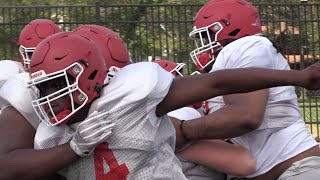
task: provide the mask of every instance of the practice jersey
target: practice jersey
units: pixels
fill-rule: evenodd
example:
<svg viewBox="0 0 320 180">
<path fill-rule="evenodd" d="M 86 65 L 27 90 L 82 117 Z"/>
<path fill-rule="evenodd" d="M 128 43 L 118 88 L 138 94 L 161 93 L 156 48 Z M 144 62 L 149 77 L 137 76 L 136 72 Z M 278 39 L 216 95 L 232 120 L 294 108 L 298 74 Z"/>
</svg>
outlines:
<svg viewBox="0 0 320 180">
<path fill-rule="evenodd" d="M 302 119 L 294 87 L 290 86 L 269 88 L 269 95 L 265 113 L 261 126 L 256 130 L 248 133 L 236 138 L 232 138 L 231 141 L 241 145 L 248 149 L 257 163 L 257 171 L 247 177 L 254 177 L 263 174 L 276 165 L 316 145 L 316 143 L 307 129 Z M 237 40 L 229 44 L 221 50 L 212 68 L 211 72 L 223 69 L 246 68 L 254 67 L 259 68 L 286 70 L 290 69 L 286 59 L 274 48 L 272 44 L 267 38 L 259 36 L 248 36 Z M 208 104 L 210 113 L 222 108 L 225 104 L 222 96 L 208 100 Z"/>
<path fill-rule="evenodd" d="M 247 37 L 241 38 L 227 45 L 219 54 L 212 68 L 211 72 L 223 69 L 248 68 L 263 68 L 270 69 L 289 70 L 290 68 L 286 60 L 280 52 L 279 54 L 267 38 L 259 36 L 249 36 Z M 264 120 L 259 128 L 260 129 L 279 127 L 287 127 L 301 118 L 301 115 L 294 87 L 292 86 L 282 86 L 282 87 L 269 88 L 269 96 L 265 113 Z M 215 102 L 224 102 L 221 96 L 212 99 L 208 101 L 210 109 L 220 106 Z"/>
<path fill-rule="evenodd" d="M 199 113 L 196 109 L 189 107 L 185 107 L 169 112 L 168 115 L 170 117 L 174 117 L 180 120 L 190 120 L 198 118 L 202 117 L 201 116 L 200 111 Z"/>
<path fill-rule="evenodd" d="M 0 96 L 0 115 L 2 111 L 6 108 L 10 106 L 10 104 L 4 99 Z"/>
<path fill-rule="evenodd" d="M 157 117 L 155 113 L 157 105 L 162 101 L 167 94 L 171 85 L 173 78 L 172 74 L 162 69 L 158 64 L 145 62 L 130 65 L 123 68 L 113 77 L 108 85 L 103 90 L 101 97 L 94 101 L 90 109 L 89 115 L 92 111 L 105 112 L 109 112 L 107 118 L 113 121 L 116 125 L 112 131 L 111 136 L 103 143 L 97 146 L 91 155 L 80 159 L 61 171 L 60 174 L 64 176 L 69 180 L 106 179 L 130 179 L 134 180 L 167 179 L 171 179 L 175 180 L 186 179 L 182 171 L 180 162 L 174 154 L 175 142 L 175 130 L 167 115 Z"/>
<path fill-rule="evenodd" d="M 38 93 L 36 88 L 32 87 L 28 87 L 29 75 L 28 73 L 18 73 L 20 74 L 15 74 L 10 76 L 8 80 L 5 83 L 0 90 L 0 96 L 4 99 L 11 105 L 21 114 L 22 114 L 31 125 L 36 129 L 40 122 L 40 121 L 34 110 L 32 106 L 31 101 L 35 99 Z"/>
<path fill-rule="evenodd" d="M 10 60 L 1 60 L 0 63 L 0 89 L 4 84 L 12 75 L 20 73 L 25 71 L 24 70 L 22 64 L 19 62 L 14 61 Z M 0 112 L 6 108 L 6 107 L 10 106 L 10 103 L 4 99 L 1 98 L 0 101 Z"/>
<path fill-rule="evenodd" d="M 1 88 L 7 79 L 12 75 L 24 72 L 24 69 L 21 63 L 16 61 L 8 60 L 1 60 L 0 63 L 0 88 Z"/>
</svg>

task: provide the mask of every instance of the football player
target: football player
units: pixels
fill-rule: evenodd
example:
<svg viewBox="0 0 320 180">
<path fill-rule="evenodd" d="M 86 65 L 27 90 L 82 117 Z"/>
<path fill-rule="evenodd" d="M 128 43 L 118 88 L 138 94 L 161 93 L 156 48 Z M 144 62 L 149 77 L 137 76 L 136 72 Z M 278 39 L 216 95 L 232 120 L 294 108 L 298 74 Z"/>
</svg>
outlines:
<svg viewBox="0 0 320 180">
<path fill-rule="evenodd" d="M 30 59 L 33 52 L 35 48 L 42 40 L 50 35 L 55 34 L 53 33 L 61 32 L 61 29 L 50 20 L 44 19 L 37 19 L 32 21 L 24 27 L 20 34 L 18 43 L 19 47 L 19 51 L 21 58 L 21 63 L 16 61 L 10 60 L 0 60 L 0 88 L 10 76 L 16 74 L 21 73 L 28 70 L 28 66 L 30 63 Z"/>
<path fill-rule="evenodd" d="M 222 140 L 202 140 L 198 141 L 195 141 L 188 144 L 184 147 L 180 149 L 176 149 L 176 154 L 182 165 L 182 169 L 188 180 L 196 179 L 198 180 L 221 179 L 221 180 L 225 179 L 225 174 L 221 173 L 222 172 L 233 175 L 243 176 L 248 175 L 255 171 L 255 163 L 248 151 L 244 148 L 238 145 L 234 145 L 226 142 Z M 180 120 L 189 120 L 201 118 L 202 115 L 192 106 L 188 106 L 169 112 L 168 115 L 171 118 L 176 118 Z M 183 69 L 181 63 L 177 63 L 167 60 L 155 60 L 153 62 L 158 64 L 167 71 L 172 73 L 176 77 L 183 76 Z"/>
<path fill-rule="evenodd" d="M 19 49 L 21 60 L 21 62 L 26 71 L 28 71 L 32 55 L 36 47 L 40 42 L 46 38 L 51 35 L 62 31 L 59 26 L 55 24 L 55 23 L 48 19 L 36 19 L 34 20 L 33 20 L 28 24 L 24 27 L 20 34 L 18 42 Z"/>
<path fill-rule="evenodd" d="M 294 85 L 301 86 L 311 89 L 320 89 L 320 65 L 314 65 L 303 71 L 275 70 L 258 69 L 254 68 L 248 69 L 226 70 L 197 76 L 176 78 L 156 64 L 149 62 L 144 62 L 127 65 L 118 72 L 105 87 L 104 85 L 107 70 L 104 59 L 94 42 L 76 33 L 70 32 L 55 34 L 39 44 L 32 57 L 30 69 L 31 77 L 30 84 L 39 88 L 40 96 L 31 102 L 40 119 L 49 126 L 56 126 L 62 124 L 69 124 L 76 129 L 75 133 L 70 142 L 59 146 L 65 150 L 66 160 L 58 157 L 53 164 L 58 165 L 70 163 L 71 159 L 76 156 L 85 157 L 71 164 L 61 172 L 70 179 L 182 179 L 186 179 L 181 169 L 179 161 L 174 154 L 175 146 L 176 132 L 166 113 L 190 104 L 223 94 L 238 93 L 284 85 Z M 110 128 L 114 124 L 112 131 L 112 135 Z M 199 128 L 201 132 L 207 130 Z"/>
<path fill-rule="evenodd" d="M 183 125 L 185 135 L 191 140 L 209 136 L 216 139 L 229 138 L 233 143 L 241 145 L 248 149 L 257 163 L 256 171 L 245 177 L 256 179 L 318 179 L 320 175 L 320 151 L 314 139 L 308 130 L 302 118 L 294 88 L 292 85 L 261 90 L 249 93 L 226 95 L 207 100 L 211 115 L 205 116 L 207 127 L 210 131 L 198 131 L 196 127 L 202 126 L 204 122 L 194 121 L 188 121 Z M 199 71 L 214 73 L 224 69 L 255 68 L 262 68 L 282 70 L 289 70 L 290 68 L 285 57 L 279 51 L 278 46 L 262 35 L 259 14 L 256 8 L 244 0 L 212 0 L 201 8 L 194 19 L 194 27 L 190 35 L 195 40 L 197 47 L 190 54 Z"/>
</svg>

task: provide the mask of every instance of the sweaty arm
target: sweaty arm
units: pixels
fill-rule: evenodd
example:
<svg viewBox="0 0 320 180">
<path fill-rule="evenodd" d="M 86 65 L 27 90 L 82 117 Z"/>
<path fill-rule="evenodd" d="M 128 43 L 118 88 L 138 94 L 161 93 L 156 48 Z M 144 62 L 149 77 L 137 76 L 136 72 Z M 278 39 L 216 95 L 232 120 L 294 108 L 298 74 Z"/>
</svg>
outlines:
<svg viewBox="0 0 320 180">
<path fill-rule="evenodd" d="M 268 98 L 268 89 L 263 90 L 255 91 L 254 92 L 241 94 L 236 94 L 224 96 L 224 100 L 226 105 L 220 109 L 206 116 L 204 116 L 195 120 L 186 122 L 183 125 L 184 132 L 189 139 L 223 139 L 235 137 L 240 136 L 246 133 L 254 130 L 258 128 L 262 123 L 263 119 Z"/>
<path fill-rule="evenodd" d="M 70 147 L 69 143 L 45 150 L 33 150 L 35 130 L 33 126 L 17 111 L 12 107 L 6 107 L 0 114 L 0 175 L 0 179 L 33 179 L 47 175 L 53 174 L 79 158 Z"/>
</svg>

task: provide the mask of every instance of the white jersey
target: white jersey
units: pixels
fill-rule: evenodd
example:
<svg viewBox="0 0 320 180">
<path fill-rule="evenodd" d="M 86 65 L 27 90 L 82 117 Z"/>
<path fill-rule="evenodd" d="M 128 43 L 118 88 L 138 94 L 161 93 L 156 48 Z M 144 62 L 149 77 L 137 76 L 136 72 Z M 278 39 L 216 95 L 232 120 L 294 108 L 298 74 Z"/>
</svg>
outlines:
<svg viewBox="0 0 320 180">
<path fill-rule="evenodd" d="M 10 104 L 4 99 L 0 96 L 0 115 L 2 111 L 6 108 L 10 106 Z"/>
<path fill-rule="evenodd" d="M 269 88 L 269 96 L 263 121 L 260 127 L 256 130 L 236 138 L 232 138 L 231 141 L 241 145 L 248 149 L 257 163 L 257 171 L 248 177 L 254 177 L 265 173 L 278 164 L 316 145 L 315 141 L 307 129 L 302 119 L 295 92 L 294 87 L 290 86 Z M 212 68 L 211 72 L 223 69 L 246 68 L 252 67 L 272 69 L 286 70 L 290 69 L 286 59 L 279 53 L 275 49 L 272 44 L 267 38 L 259 36 L 249 36 L 237 40 L 226 46 L 219 54 Z M 210 114 L 224 106 L 224 101 L 222 96 L 208 100 Z"/>
<path fill-rule="evenodd" d="M 24 72 L 24 69 L 21 63 L 16 61 L 8 60 L 0 60 L 0 89 L 8 78 L 9 80 L 9 77 L 15 74 L 16 74 Z"/>
<path fill-rule="evenodd" d="M 22 64 L 19 62 L 11 60 L 0 60 L 0 89 L 4 84 L 12 75 L 20 73 L 25 71 L 24 70 Z M 4 99 L 1 98 L 0 101 L 0 112 L 6 108 L 6 107 L 10 106 L 10 103 Z"/>
<path fill-rule="evenodd" d="M 198 118 L 202 117 L 201 116 L 200 111 L 199 113 L 196 109 L 189 107 L 185 107 L 169 112 L 168 115 L 170 117 L 174 117 L 181 120 L 190 120 Z"/>
<path fill-rule="evenodd" d="M 176 157 L 174 153 L 175 145 L 175 130 L 168 116 L 157 117 L 155 113 L 156 107 L 164 98 L 167 94 L 173 79 L 172 74 L 163 70 L 158 64 L 152 63 L 144 62 L 130 65 L 123 68 L 113 77 L 108 85 L 103 90 L 102 96 L 93 102 L 89 113 L 96 111 L 108 111 L 109 115 L 107 118 L 112 120 L 116 125 L 111 135 L 105 143 L 98 145 L 90 156 L 80 159 L 60 172 L 64 176 L 69 180 L 108 179 L 133 179 L 131 180 L 170 179 L 175 180 L 186 179 L 182 171 L 180 162 Z M 62 129 L 62 133 L 69 132 Z"/>
<path fill-rule="evenodd" d="M 11 75 L 10 77 L 5 83 L 0 90 L 0 96 L 4 99 L 11 105 L 20 113 L 24 116 L 29 123 L 36 129 L 40 122 L 40 121 L 34 110 L 32 106 L 31 101 L 35 99 L 37 95 L 37 89 L 33 88 L 34 87 L 29 88 L 27 83 L 29 80 L 29 74 L 27 73 L 18 73 L 20 74 Z"/>
</svg>

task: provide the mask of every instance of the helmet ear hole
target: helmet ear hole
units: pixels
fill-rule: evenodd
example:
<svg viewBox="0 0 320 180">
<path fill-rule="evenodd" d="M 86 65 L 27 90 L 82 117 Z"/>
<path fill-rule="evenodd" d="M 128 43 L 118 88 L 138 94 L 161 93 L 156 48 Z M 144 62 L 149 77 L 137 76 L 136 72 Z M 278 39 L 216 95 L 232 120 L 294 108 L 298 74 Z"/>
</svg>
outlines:
<svg viewBox="0 0 320 180">
<path fill-rule="evenodd" d="M 229 32 L 229 36 L 233 36 L 233 37 L 237 36 L 237 35 L 240 31 L 240 29 L 237 29 L 235 30 L 230 33 Z"/>
<path fill-rule="evenodd" d="M 96 70 L 94 70 L 90 75 L 88 78 L 90 80 L 96 79 L 95 78 L 96 76 L 98 71 Z"/>
<path fill-rule="evenodd" d="M 61 57 L 55 57 L 55 60 L 59 61 L 66 57 L 68 55 L 65 55 Z"/>
</svg>

